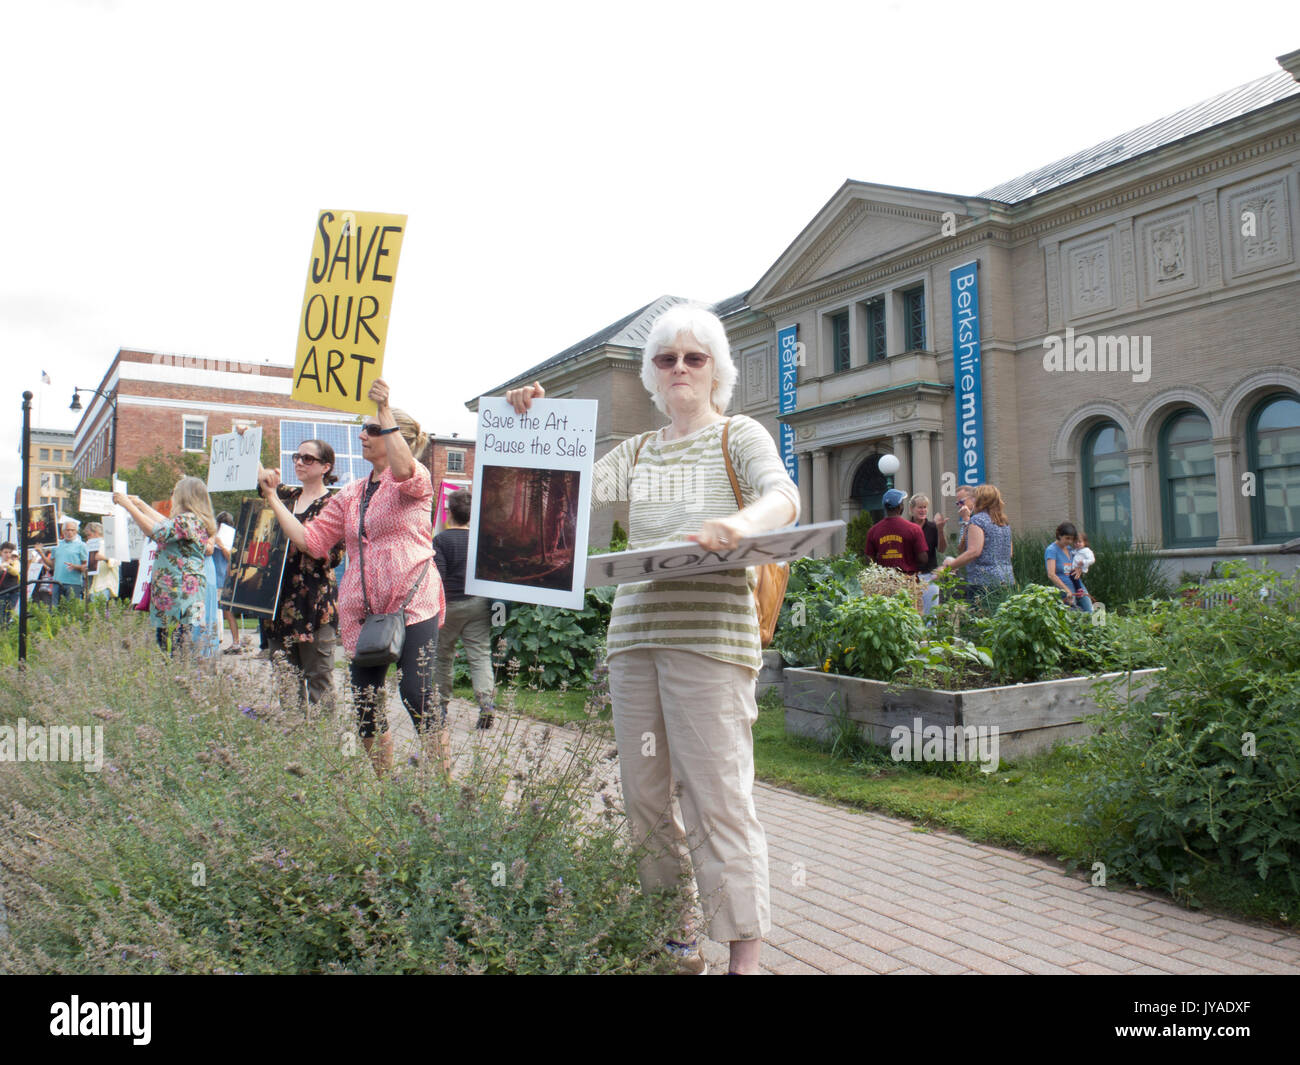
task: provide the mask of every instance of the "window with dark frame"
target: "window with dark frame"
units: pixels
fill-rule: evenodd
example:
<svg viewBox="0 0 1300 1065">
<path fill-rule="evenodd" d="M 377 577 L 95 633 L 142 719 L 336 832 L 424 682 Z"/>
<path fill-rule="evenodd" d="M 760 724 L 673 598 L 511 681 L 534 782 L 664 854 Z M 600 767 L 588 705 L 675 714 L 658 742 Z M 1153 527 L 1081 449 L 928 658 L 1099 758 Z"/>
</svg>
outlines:
<svg viewBox="0 0 1300 1065">
<path fill-rule="evenodd" d="M 885 305 L 882 297 L 866 303 L 866 330 L 868 362 L 872 363 L 885 360 L 887 356 L 887 339 Z"/>
<path fill-rule="evenodd" d="M 833 361 L 833 372 L 838 373 L 844 372 L 850 369 L 850 342 L 849 313 L 845 311 L 831 316 L 832 345 Z"/>
<path fill-rule="evenodd" d="M 905 351 L 925 350 L 925 311 L 924 286 L 919 286 L 903 293 L 905 340 Z"/>
</svg>

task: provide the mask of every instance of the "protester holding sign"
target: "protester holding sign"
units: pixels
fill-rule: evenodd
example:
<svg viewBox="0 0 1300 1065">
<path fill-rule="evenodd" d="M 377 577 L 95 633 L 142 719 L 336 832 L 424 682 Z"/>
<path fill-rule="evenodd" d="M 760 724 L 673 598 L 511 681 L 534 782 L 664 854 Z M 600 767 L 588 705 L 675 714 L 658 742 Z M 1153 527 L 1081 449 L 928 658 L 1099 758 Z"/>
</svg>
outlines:
<svg viewBox="0 0 1300 1065">
<path fill-rule="evenodd" d="M 317 559 L 326 560 L 341 541 L 345 541 L 350 562 L 338 595 L 339 625 L 344 645 L 351 659 L 351 681 L 359 716 L 359 732 L 380 776 L 392 767 L 392 737 L 377 707 L 389 665 L 367 665 L 357 661 L 358 640 L 367 617 L 384 614 L 400 615 L 401 647 L 396 663 L 401 674 L 400 693 L 418 734 L 429 737 L 447 772 L 451 766 L 444 724 L 436 710 L 436 694 L 433 677 L 439 626 L 445 611 L 443 587 L 433 560 L 431 509 L 433 494 L 429 471 L 417 458 L 428 447 L 428 438 L 410 416 L 389 406 L 389 388 L 380 378 L 369 389 L 369 399 L 377 405 L 377 415 L 367 417 L 361 429 L 362 455 L 372 466 L 371 477 L 353 482 L 330 499 L 315 519 L 304 526 L 278 496 L 279 473 L 266 470 L 261 479 L 263 494 L 295 548 Z"/>
<path fill-rule="evenodd" d="M 149 608 L 159 647 L 176 652 L 185 644 L 190 628 L 201 621 L 206 590 L 204 577 L 207 545 L 218 529 L 205 482 L 195 477 L 184 477 L 176 485 L 171 498 L 171 518 L 165 517 L 136 496 L 115 491 L 114 498 L 157 545 L 149 586 Z"/>
<path fill-rule="evenodd" d="M 82 598 L 89 553 L 85 543 L 78 534 L 80 524 L 76 519 L 66 516 L 60 522 L 61 538 L 55 545 L 52 551 L 42 551 L 43 562 L 47 568 L 53 572 L 54 581 L 51 605 L 56 607 L 61 597 Z"/>
<path fill-rule="evenodd" d="M 662 580 L 619 585 L 608 634 L 609 675 L 626 810 L 636 841 L 648 843 L 639 871 L 644 890 L 673 886 L 693 854 L 700 893 L 712 911 L 707 921 L 710 937 L 731 943 L 730 971 L 756 973 L 763 936 L 770 928 L 767 847 L 753 804 L 753 725 L 757 718 L 755 686 L 762 659 L 758 621 L 746 570 L 714 572 L 698 579 Z M 642 381 L 671 424 L 658 431 L 627 439 L 595 464 L 595 496 L 599 502 L 629 499 L 629 548 L 691 540 L 710 550 L 724 550 L 753 535 L 782 527 L 798 518 L 799 497 L 769 434 L 753 419 L 723 417 L 737 378 L 725 331 L 714 314 L 679 305 L 656 320 L 643 352 Z M 509 391 L 507 397 L 520 413 L 546 393 L 540 384 Z M 689 925 L 681 941 L 667 944 L 692 968 L 701 965 Z M 680 785 L 680 813 L 672 804 L 674 782 Z M 733 491 L 727 457 L 740 486 Z"/>
<path fill-rule="evenodd" d="M 343 559 L 342 542 L 336 543 L 326 559 L 319 559 L 291 545 L 286 561 L 277 616 L 266 624 L 276 670 L 286 669 L 296 675 L 295 688 L 300 688 L 305 682 L 307 702 L 314 705 L 333 698 L 334 655 L 339 618 L 334 570 Z M 330 500 L 329 485 L 337 480 L 333 472 L 336 455 L 329 443 L 314 439 L 300 442 L 291 460 L 301 488 L 277 485 L 277 497 L 304 527 L 317 518 Z M 259 480 L 268 472 L 259 469 Z"/>
</svg>

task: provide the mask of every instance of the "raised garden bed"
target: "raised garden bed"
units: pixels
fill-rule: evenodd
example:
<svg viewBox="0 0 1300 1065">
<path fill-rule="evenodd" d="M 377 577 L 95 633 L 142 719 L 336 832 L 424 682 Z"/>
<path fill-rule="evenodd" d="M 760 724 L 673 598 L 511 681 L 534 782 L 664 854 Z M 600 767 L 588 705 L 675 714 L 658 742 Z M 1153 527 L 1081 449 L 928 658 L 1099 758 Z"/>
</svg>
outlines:
<svg viewBox="0 0 1300 1065">
<path fill-rule="evenodd" d="M 1159 668 L 959 691 L 919 688 L 900 688 L 883 682 L 821 672 L 815 669 L 787 667 L 783 671 L 786 733 L 824 739 L 831 735 L 833 719 L 842 713 L 857 724 L 863 737 L 880 746 L 891 746 L 891 730 L 900 725 L 914 729 L 919 718 L 922 728 L 997 726 L 1001 759 L 1013 760 L 1048 750 L 1057 743 L 1086 737 L 1092 728 L 1084 719 L 1100 711 L 1092 691 L 1098 681 L 1122 677 L 1133 698 L 1142 694 Z"/>
</svg>

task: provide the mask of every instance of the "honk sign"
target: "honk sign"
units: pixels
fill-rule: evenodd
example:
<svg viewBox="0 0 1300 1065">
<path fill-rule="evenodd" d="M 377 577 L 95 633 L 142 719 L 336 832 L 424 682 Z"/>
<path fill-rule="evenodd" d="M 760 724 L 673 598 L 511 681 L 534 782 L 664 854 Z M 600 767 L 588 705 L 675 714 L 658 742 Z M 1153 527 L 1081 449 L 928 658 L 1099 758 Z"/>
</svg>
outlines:
<svg viewBox="0 0 1300 1065">
<path fill-rule="evenodd" d="M 373 413 L 376 405 L 366 397 L 371 384 L 381 375 L 396 273 L 406 224 L 406 215 L 324 210 L 318 216 L 298 332 L 292 398 L 305 403 L 358 414 Z"/>
</svg>

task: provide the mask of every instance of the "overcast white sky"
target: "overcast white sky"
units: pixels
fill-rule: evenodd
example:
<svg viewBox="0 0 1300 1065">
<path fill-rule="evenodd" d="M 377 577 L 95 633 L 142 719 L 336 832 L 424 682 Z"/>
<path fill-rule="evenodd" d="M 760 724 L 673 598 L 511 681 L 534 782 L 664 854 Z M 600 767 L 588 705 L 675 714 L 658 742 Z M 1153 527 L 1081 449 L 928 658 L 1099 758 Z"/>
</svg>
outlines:
<svg viewBox="0 0 1300 1065">
<path fill-rule="evenodd" d="M 1277 69 L 1274 57 L 1300 47 L 1300 6 L 1293 0 L 1182 3 L 838 2 L 834 0 L 617 3 L 244 2 L 213 4 L 101 0 L 0 0 L 4 237 L 0 269 L 0 509 L 9 510 L 18 477 L 22 390 L 35 392 L 34 425 L 73 429 L 72 386 L 96 386 L 119 347 L 245 361 L 291 363 L 317 209 L 335 208 L 408 214 L 384 367 L 395 400 L 435 432 L 474 432 L 463 403 L 664 293 L 714 301 L 750 288 L 846 178 L 969 194 Z"/>
</svg>

